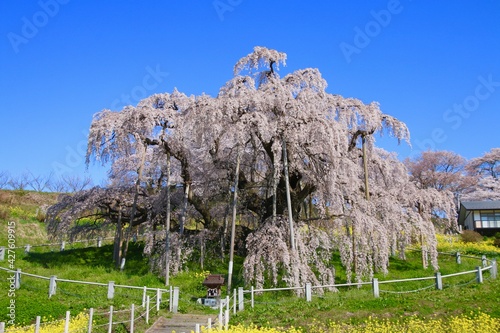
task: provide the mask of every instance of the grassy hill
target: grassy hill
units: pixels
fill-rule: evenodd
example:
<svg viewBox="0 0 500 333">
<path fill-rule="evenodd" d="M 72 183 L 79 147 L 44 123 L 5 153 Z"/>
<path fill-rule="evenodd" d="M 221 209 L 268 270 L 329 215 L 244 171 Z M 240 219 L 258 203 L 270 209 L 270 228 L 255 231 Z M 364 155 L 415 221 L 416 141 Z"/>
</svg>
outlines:
<svg viewBox="0 0 500 333">
<path fill-rule="evenodd" d="M 382 285 L 380 298 L 374 298 L 370 286 L 339 288 L 338 292 L 328 292 L 314 295 L 311 303 L 289 292 L 270 292 L 255 297 L 255 308 L 251 308 L 247 298 L 245 310 L 232 317 L 231 323 L 255 324 L 260 326 L 283 327 L 311 327 L 313 321 L 317 327 L 326 327 L 331 320 L 346 325 L 365 325 L 367 318 L 395 321 L 407 318 L 419 318 L 426 321 L 480 312 L 486 313 L 497 320 L 500 316 L 500 279 L 492 280 L 487 273 L 483 284 L 476 283 L 474 275 L 460 276 L 444 280 L 444 290 L 439 291 L 432 287 L 433 281 L 407 282 L 395 285 Z M 107 283 L 112 280 L 117 284 L 164 288 L 164 280 L 149 272 L 148 259 L 142 256 L 142 243 L 132 243 L 124 272 L 114 270 L 112 263 L 112 245 L 85 248 L 80 245 L 69 246 L 61 253 L 57 247 L 34 248 L 32 252 L 25 254 L 22 248 L 16 251 L 15 267 L 29 273 L 48 277 L 54 275 L 62 279 Z M 73 315 L 92 307 L 104 312 L 111 304 L 117 309 L 127 309 L 131 303 L 140 304 L 142 291 L 117 291 L 114 299 L 108 301 L 105 287 L 100 287 L 58 282 L 57 294 L 48 299 L 48 281 L 23 276 L 21 288 L 16 291 L 17 314 L 16 319 L 17 324 L 30 324 L 37 315 L 43 316 L 46 321 L 62 318 L 68 309 Z M 47 236 L 43 222 L 43 206 L 56 202 L 57 194 L 26 192 L 0 191 L 0 246 L 7 244 L 8 221 L 14 221 L 16 226 L 16 245 L 47 243 Z M 189 263 L 189 270 L 171 278 L 171 285 L 180 287 L 180 312 L 193 313 L 214 313 L 218 312 L 195 303 L 196 298 L 204 296 L 206 290 L 201 284 L 207 272 L 224 274 L 227 270 L 227 263 L 215 258 L 206 258 L 204 271 L 194 262 Z M 391 257 L 389 275 L 377 275 L 380 281 L 394 279 L 431 276 L 435 273 L 431 268 L 422 269 L 420 252 L 408 252 L 406 260 Z M 488 253 L 489 259 L 499 255 L 500 250 L 485 242 L 475 245 L 461 243 L 446 237 L 439 237 L 441 250 L 449 252 L 459 250 L 463 253 Z M 441 255 L 440 260 L 440 273 L 445 274 L 473 269 L 481 263 L 476 259 L 464 257 L 460 266 L 452 255 Z M 0 308 L 6 309 L 10 298 L 4 297 L 9 287 L 7 279 L 9 273 L 0 270 Z M 235 260 L 235 288 L 243 286 L 241 277 L 243 257 Z M 346 282 L 338 257 L 334 259 L 337 270 L 336 283 Z M 6 321 L 6 311 L 0 309 L 0 321 Z M 164 305 L 160 314 L 168 315 Z M 1 268 L 9 266 L 5 261 L 0 263 Z"/>
</svg>

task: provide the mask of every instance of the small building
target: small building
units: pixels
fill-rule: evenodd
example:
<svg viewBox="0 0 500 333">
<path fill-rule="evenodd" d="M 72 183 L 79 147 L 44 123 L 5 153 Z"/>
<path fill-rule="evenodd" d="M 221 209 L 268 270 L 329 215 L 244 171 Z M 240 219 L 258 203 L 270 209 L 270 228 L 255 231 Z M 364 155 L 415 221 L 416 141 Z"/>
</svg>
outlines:
<svg viewBox="0 0 500 333">
<path fill-rule="evenodd" d="M 461 202 L 459 212 L 458 225 L 462 227 L 465 230 L 473 230 L 484 236 L 491 236 L 500 231 L 500 200 L 495 201 L 467 201 Z"/>
<path fill-rule="evenodd" d="M 219 274 L 209 274 L 202 283 L 206 288 L 207 286 L 207 296 L 208 298 L 212 298 L 216 297 L 217 298 L 221 296 L 221 288 L 224 284 L 225 279 L 223 275 Z"/>
</svg>

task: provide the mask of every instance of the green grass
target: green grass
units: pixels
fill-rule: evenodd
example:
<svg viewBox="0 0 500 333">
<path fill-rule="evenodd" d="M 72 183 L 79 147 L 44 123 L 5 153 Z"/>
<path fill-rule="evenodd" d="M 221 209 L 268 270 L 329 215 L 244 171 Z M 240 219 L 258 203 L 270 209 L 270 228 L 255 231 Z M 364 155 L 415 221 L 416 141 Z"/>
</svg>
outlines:
<svg viewBox="0 0 500 333">
<path fill-rule="evenodd" d="M 289 291 L 264 293 L 255 297 L 255 308 L 250 308 L 249 297 L 246 293 L 245 310 L 232 317 L 231 322 L 269 326 L 298 326 L 305 327 L 314 320 L 325 323 L 331 320 L 353 324 L 363 322 L 369 316 L 392 320 L 416 315 L 423 318 L 444 318 L 454 315 L 465 314 L 480 310 L 496 318 L 500 318 L 500 280 L 489 280 L 489 272 L 484 272 L 485 282 L 478 285 L 474 280 L 474 274 L 443 279 L 444 290 L 439 291 L 434 288 L 434 280 L 380 284 L 380 298 L 375 298 L 369 285 L 361 287 L 342 287 L 336 292 L 326 292 L 322 295 L 314 294 L 311 303 Z M 107 283 L 114 280 L 116 284 L 164 288 L 164 280 L 150 272 L 147 260 L 143 255 L 142 243 L 131 244 L 125 271 L 121 272 L 112 267 L 112 245 L 87 248 L 85 243 L 68 244 L 65 251 L 59 253 L 59 245 L 48 247 L 34 247 L 27 255 L 22 249 L 16 250 L 15 267 L 25 272 L 47 277 L 54 275 L 61 279 Z M 107 300 L 107 287 L 58 282 L 56 294 L 48 299 L 48 281 L 23 275 L 21 289 L 16 291 L 16 324 L 30 324 L 38 314 L 46 321 L 63 318 L 66 311 L 70 310 L 74 315 L 91 307 L 98 313 L 106 312 L 112 304 L 116 310 L 129 309 L 132 303 L 139 305 L 142 301 L 142 290 L 115 289 L 115 298 Z M 40 222 L 36 207 L 41 202 L 48 203 L 56 197 L 26 193 L 8 193 L 0 190 L 0 210 L 7 211 L 8 218 L 0 217 L 0 246 L 7 244 L 7 221 L 14 221 L 16 225 L 16 245 L 48 243 L 44 224 Z M 217 311 L 197 304 L 196 299 L 205 295 L 206 291 L 202 284 L 206 272 L 226 274 L 228 262 L 207 254 L 203 271 L 196 257 L 186 265 L 188 270 L 170 278 L 171 285 L 180 287 L 179 311 L 183 313 L 217 313 Z M 379 281 L 434 276 L 433 268 L 422 269 L 421 253 L 408 251 L 406 260 L 390 258 L 389 275 L 375 274 Z M 462 257 L 462 264 L 458 265 L 453 255 L 439 255 L 439 271 L 444 275 L 461 271 L 473 270 L 481 264 L 480 260 Z M 494 248 L 482 244 L 465 246 L 450 241 L 444 251 L 479 254 L 486 249 L 490 259 L 500 253 Z M 0 270 L 0 310 L 0 321 L 7 321 L 6 308 L 11 298 L 7 297 L 9 286 L 7 279 L 11 273 Z M 244 287 L 247 291 L 250 286 L 244 286 L 242 275 L 243 258 L 235 257 L 233 288 Z M 331 260 L 337 272 L 336 283 L 346 283 L 346 278 L 337 255 Z M 164 303 L 159 315 L 170 316 Z M 115 332 L 126 332 L 126 325 L 121 325 Z M 105 323 L 105 317 L 96 316 L 97 323 Z M 139 322 L 139 331 L 144 331 L 146 326 Z M 3 261 L 0 266 L 7 267 L 9 262 Z M 411 291 L 431 286 L 423 291 Z"/>
</svg>

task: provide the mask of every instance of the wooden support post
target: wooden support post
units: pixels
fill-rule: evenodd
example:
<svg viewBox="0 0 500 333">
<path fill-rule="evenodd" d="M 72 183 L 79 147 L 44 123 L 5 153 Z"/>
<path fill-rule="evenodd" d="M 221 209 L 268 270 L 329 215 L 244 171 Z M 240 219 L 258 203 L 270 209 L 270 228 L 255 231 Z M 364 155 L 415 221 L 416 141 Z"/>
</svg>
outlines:
<svg viewBox="0 0 500 333">
<path fill-rule="evenodd" d="M 251 307 L 254 308 L 254 288 L 255 287 L 251 286 Z"/>
<path fill-rule="evenodd" d="M 112 333 L 113 319 L 113 306 L 110 306 L 109 316 L 108 333 Z"/>
<path fill-rule="evenodd" d="M 492 279 L 496 279 L 497 277 L 497 263 L 496 259 L 493 259 L 491 262 L 490 274 Z"/>
<path fill-rule="evenodd" d="M 70 316 L 70 311 L 66 311 L 66 316 L 65 320 L 64 333 L 69 333 Z"/>
<path fill-rule="evenodd" d="M 148 287 L 144 286 L 143 289 L 142 303 L 142 307 L 145 307 L 146 302 L 147 288 Z"/>
<path fill-rule="evenodd" d="M 240 296 L 236 293 L 236 289 L 234 289 L 233 294 L 233 314 L 236 314 L 237 311 L 236 311 L 238 300 L 238 296 Z"/>
<path fill-rule="evenodd" d="M 219 330 L 222 330 L 223 320 L 223 305 L 221 300 L 219 303 L 219 309 L 218 322 L 218 326 Z"/>
<path fill-rule="evenodd" d="M 5 333 L 5 322 L 0 322 L 0 333 Z"/>
<path fill-rule="evenodd" d="M 135 312 L 134 314 L 135 310 L 134 312 L 135 308 L 135 306 L 133 303 L 131 306 L 131 311 L 130 328 L 130 333 L 133 333 L 134 331 L 134 320 Z"/>
<path fill-rule="evenodd" d="M 146 299 L 146 324 L 149 324 L 149 319 L 150 303 L 150 296 L 147 296 Z"/>
<path fill-rule="evenodd" d="M 440 272 L 436 272 L 435 275 L 436 283 L 435 281 L 436 288 L 437 290 L 441 290 L 443 289 L 442 278 L 441 274 Z"/>
<path fill-rule="evenodd" d="M 481 257 L 482 263 L 482 267 L 487 267 L 487 260 L 486 255 L 482 255 L 482 259 Z"/>
<path fill-rule="evenodd" d="M 170 286 L 169 297 L 169 311 L 172 312 L 173 295 L 173 288 L 174 287 Z"/>
<path fill-rule="evenodd" d="M 476 269 L 477 269 L 476 278 L 478 283 L 483 283 L 482 267 L 481 266 L 477 266 Z"/>
<path fill-rule="evenodd" d="M 461 264 L 461 256 L 460 252 L 457 252 L 456 255 L 456 260 L 457 264 Z"/>
<path fill-rule="evenodd" d="M 244 309 L 244 291 L 242 287 L 239 287 L 238 290 L 238 311 L 243 311 Z"/>
<path fill-rule="evenodd" d="M 311 283 L 306 283 L 305 288 L 305 297 L 307 302 L 311 302 L 312 300 L 312 290 Z"/>
<path fill-rule="evenodd" d="M 40 324 L 41 318 L 40 316 L 36 316 L 35 329 L 35 333 L 39 333 L 40 329 Z"/>
<path fill-rule="evenodd" d="M 50 277 L 49 284 L 49 291 L 48 293 L 50 299 L 51 297 L 51 296 L 56 294 L 57 277 L 53 275 L 53 276 Z"/>
<path fill-rule="evenodd" d="M 158 287 L 157 291 L 156 302 L 156 310 L 158 313 L 160 309 L 160 305 L 162 298 L 162 294 L 160 289 Z"/>
<path fill-rule="evenodd" d="M 15 289 L 20 289 L 21 283 L 21 269 L 17 269 L 15 273 Z"/>
<path fill-rule="evenodd" d="M 379 287 L 378 278 L 373 278 L 372 283 L 373 294 L 375 298 L 379 298 Z"/>
<path fill-rule="evenodd" d="M 114 283 L 116 282 L 112 281 L 109 281 L 108 284 L 108 291 L 107 298 L 109 299 L 113 299 L 114 297 L 114 290 L 115 292 Z"/>
<path fill-rule="evenodd" d="M 172 307 L 172 311 L 173 313 L 177 313 L 178 311 L 179 291 L 179 287 L 174 287 L 173 290 Z"/>
<path fill-rule="evenodd" d="M 95 309 L 91 308 L 89 310 L 89 316 L 88 329 L 87 333 L 92 333 L 93 316 L 94 310 Z"/>
</svg>

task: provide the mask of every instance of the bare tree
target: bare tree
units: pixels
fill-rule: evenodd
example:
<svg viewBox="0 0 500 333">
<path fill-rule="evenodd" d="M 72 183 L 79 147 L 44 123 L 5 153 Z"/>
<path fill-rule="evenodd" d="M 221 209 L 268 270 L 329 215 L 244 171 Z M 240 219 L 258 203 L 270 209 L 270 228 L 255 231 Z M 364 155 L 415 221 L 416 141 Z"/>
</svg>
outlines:
<svg viewBox="0 0 500 333">
<path fill-rule="evenodd" d="M 50 188 L 50 185 L 52 181 L 52 173 L 49 173 L 51 174 L 45 176 L 41 175 L 35 175 L 31 172 L 29 172 L 30 176 L 30 186 L 33 190 L 38 192 L 42 192 Z"/>
<path fill-rule="evenodd" d="M 30 187 L 31 181 L 30 176 L 28 172 L 25 172 L 17 176 L 11 176 L 8 183 L 10 188 L 14 190 L 25 190 L 29 185 Z"/>
<path fill-rule="evenodd" d="M 0 171 L 0 189 L 6 189 L 9 184 L 10 176 L 8 172 L 6 171 Z"/>
<path fill-rule="evenodd" d="M 92 180 L 91 177 L 87 176 L 71 175 L 64 175 L 60 177 L 63 183 L 64 181 L 66 189 L 70 192 L 74 193 L 82 191 L 89 188 L 92 184 Z"/>
</svg>

